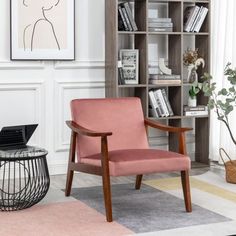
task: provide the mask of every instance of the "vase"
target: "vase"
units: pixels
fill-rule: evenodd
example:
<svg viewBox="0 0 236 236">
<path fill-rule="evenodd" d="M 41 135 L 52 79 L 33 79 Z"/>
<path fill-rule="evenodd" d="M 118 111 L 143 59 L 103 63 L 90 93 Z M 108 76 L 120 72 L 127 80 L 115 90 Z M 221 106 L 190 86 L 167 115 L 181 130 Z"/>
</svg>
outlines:
<svg viewBox="0 0 236 236">
<path fill-rule="evenodd" d="M 188 66 L 188 73 L 187 82 L 189 83 L 193 83 L 198 81 L 198 76 L 194 65 L 192 64 Z"/>
<path fill-rule="evenodd" d="M 196 97 L 192 98 L 193 97 L 189 97 L 188 100 L 188 106 L 191 107 L 196 107 L 197 105 L 197 101 Z"/>
</svg>

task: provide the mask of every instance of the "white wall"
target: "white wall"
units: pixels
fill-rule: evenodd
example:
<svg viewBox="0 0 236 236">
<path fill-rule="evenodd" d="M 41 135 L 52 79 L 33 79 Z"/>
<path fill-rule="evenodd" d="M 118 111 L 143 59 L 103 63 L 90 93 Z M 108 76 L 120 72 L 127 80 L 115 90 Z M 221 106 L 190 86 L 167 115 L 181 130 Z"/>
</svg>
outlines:
<svg viewBox="0 0 236 236">
<path fill-rule="evenodd" d="M 14 62 L 10 61 L 10 0 L 1 0 L 0 3 L 0 127 L 8 125 L 17 125 L 31 123 L 38 123 L 39 127 L 32 138 L 29 144 L 40 146 L 45 148 L 49 151 L 48 158 L 49 169 L 51 174 L 60 173 L 64 173 L 67 167 L 68 149 L 70 133 L 65 124 L 65 120 L 70 119 L 70 112 L 69 103 L 71 99 L 85 97 L 105 97 L 104 68 L 104 59 L 105 55 L 104 46 L 104 0 L 75 0 L 76 4 L 76 14 L 75 18 L 76 32 L 76 60 L 72 62 Z"/>
<path fill-rule="evenodd" d="M 96 97 L 105 97 L 105 92 L 104 71 L 105 47 L 104 43 L 105 39 L 104 18 L 104 0 L 75 0 L 76 4 L 75 24 L 76 26 L 76 60 L 71 62 L 14 62 L 10 61 L 10 0 L 0 0 L 0 127 L 10 125 L 17 125 L 31 123 L 38 123 L 39 125 L 35 133 L 30 141 L 30 145 L 35 145 L 46 148 L 49 152 L 48 159 L 50 174 L 66 173 L 67 166 L 70 132 L 64 121 L 70 119 L 70 109 L 69 105 L 70 101 L 75 98 Z M 165 133 L 160 133 L 157 135 L 153 132 L 150 142 L 151 146 L 157 146 L 163 148 L 167 147 L 167 138 Z"/>
</svg>

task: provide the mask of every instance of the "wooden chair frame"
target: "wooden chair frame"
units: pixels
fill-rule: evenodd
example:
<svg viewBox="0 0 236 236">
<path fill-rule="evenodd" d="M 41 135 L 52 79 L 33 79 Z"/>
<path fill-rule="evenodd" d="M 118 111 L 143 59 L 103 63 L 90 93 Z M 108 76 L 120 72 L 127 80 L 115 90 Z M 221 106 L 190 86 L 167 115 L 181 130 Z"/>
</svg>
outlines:
<svg viewBox="0 0 236 236">
<path fill-rule="evenodd" d="M 112 132 L 98 132 L 87 129 L 72 121 L 66 121 L 66 124 L 70 127 L 71 131 L 71 137 L 69 157 L 67 176 L 65 195 L 69 196 L 71 192 L 72 183 L 74 171 L 77 171 L 102 176 L 103 183 L 104 203 L 105 201 L 106 218 L 108 222 L 112 222 L 112 211 L 111 190 L 110 183 L 109 164 L 108 145 L 107 141 L 107 137 L 112 135 Z M 101 137 L 101 167 L 77 162 L 75 162 L 76 138 L 77 134 L 83 135 L 91 137 Z M 187 154 L 186 149 L 185 132 L 193 129 L 190 128 L 175 127 L 161 124 L 157 122 L 146 118 L 144 121 L 144 126 L 145 124 L 147 130 L 148 126 L 164 131 L 178 133 L 179 141 L 179 153 L 185 155 Z M 187 212 L 191 212 L 192 210 L 190 190 L 189 175 L 189 171 L 187 170 L 185 171 L 181 171 L 181 179 L 185 203 L 185 207 Z M 136 178 L 135 188 L 140 190 L 142 179 L 142 175 L 137 175 Z"/>
</svg>

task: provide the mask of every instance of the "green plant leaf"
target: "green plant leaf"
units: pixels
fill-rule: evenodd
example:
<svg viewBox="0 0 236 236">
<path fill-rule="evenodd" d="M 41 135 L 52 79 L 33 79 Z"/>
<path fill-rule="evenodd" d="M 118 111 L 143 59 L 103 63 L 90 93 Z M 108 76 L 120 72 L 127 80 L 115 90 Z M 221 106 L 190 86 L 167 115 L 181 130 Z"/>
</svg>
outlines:
<svg viewBox="0 0 236 236">
<path fill-rule="evenodd" d="M 224 116 L 218 116 L 218 120 L 223 120 L 224 118 Z"/>
<path fill-rule="evenodd" d="M 235 87 L 233 86 L 229 88 L 229 92 L 235 93 L 236 91 L 235 92 Z"/>
<path fill-rule="evenodd" d="M 221 91 L 222 95 L 226 96 L 228 94 L 227 89 L 223 88 Z"/>
</svg>

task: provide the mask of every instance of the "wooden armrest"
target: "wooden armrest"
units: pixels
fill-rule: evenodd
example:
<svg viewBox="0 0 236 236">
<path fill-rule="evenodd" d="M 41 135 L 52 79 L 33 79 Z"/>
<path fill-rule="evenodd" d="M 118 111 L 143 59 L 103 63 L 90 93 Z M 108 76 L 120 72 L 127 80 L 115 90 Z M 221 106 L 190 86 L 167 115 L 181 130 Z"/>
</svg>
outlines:
<svg viewBox="0 0 236 236">
<path fill-rule="evenodd" d="M 72 130 L 77 133 L 79 134 L 88 136 L 93 137 L 104 137 L 112 135 L 112 132 L 98 132 L 91 130 L 88 129 L 83 127 L 76 123 L 72 121 L 66 121 L 67 126 Z"/>
<path fill-rule="evenodd" d="M 176 127 L 165 125 L 162 124 L 156 121 L 151 120 L 147 118 L 146 117 L 144 121 L 145 125 L 151 126 L 150 127 L 159 129 L 164 131 L 173 132 L 178 132 L 176 133 L 188 131 L 192 130 L 192 128 L 184 127 Z"/>
</svg>

